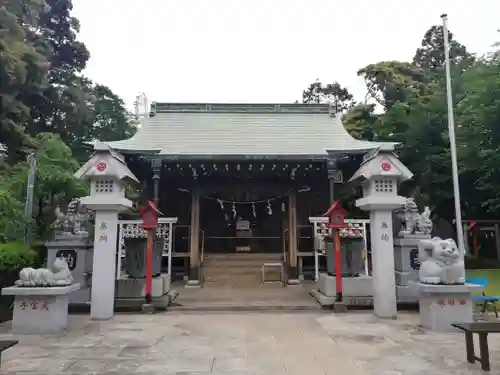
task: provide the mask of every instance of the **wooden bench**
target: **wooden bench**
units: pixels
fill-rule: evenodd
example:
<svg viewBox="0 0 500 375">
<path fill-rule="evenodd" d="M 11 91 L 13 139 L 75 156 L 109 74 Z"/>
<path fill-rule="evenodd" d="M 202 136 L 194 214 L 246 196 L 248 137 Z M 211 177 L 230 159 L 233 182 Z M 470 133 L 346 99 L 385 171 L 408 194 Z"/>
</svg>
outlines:
<svg viewBox="0 0 500 375">
<path fill-rule="evenodd" d="M 462 323 L 452 324 L 452 326 L 461 330 L 465 333 L 466 353 L 467 361 L 470 363 L 477 361 L 481 363 L 481 369 L 484 371 L 490 371 L 490 363 L 488 343 L 488 333 L 500 333 L 500 322 L 473 322 L 471 323 Z M 474 347 L 473 334 L 477 333 L 479 337 L 479 343 L 480 357 L 475 356 Z"/>
<path fill-rule="evenodd" d="M 2 352 L 18 344 L 20 342 L 17 340 L 0 340 L 0 367 L 1 365 L 1 358 Z"/>
</svg>

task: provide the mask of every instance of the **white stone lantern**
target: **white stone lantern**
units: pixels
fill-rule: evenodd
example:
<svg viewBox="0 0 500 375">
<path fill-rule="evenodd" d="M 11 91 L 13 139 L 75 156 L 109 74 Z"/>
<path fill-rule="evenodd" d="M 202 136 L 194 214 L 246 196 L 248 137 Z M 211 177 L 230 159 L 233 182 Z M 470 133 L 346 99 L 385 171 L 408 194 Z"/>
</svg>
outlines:
<svg viewBox="0 0 500 375">
<path fill-rule="evenodd" d="M 394 318 L 397 313 L 397 302 L 396 298 L 393 241 L 392 211 L 404 204 L 406 198 L 398 195 L 398 184 L 402 181 L 412 178 L 413 174 L 397 157 L 393 151 L 393 146 L 383 146 L 366 155 L 360 167 L 350 180 L 350 182 L 356 181 L 361 183 L 363 190 L 363 198 L 356 200 L 356 206 L 365 211 L 370 211 L 370 231 L 371 241 L 373 289 L 374 297 L 374 314 L 383 318 Z"/>
<path fill-rule="evenodd" d="M 95 151 L 88 162 L 75 173 L 75 177 L 86 180 L 90 182 L 90 189 L 89 196 L 81 198 L 81 204 L 95 212 L 95 225 L 92 279 L 91 304 L 91 318 L 102 320 L 111 318 L 114 314 L 114 305 L 118 224 L 118 213 L 131 208 L 134 203 L 125 197 L 125 189 L 127 184 L 140 182 L 126 165 L 124 157 L 120 154 L 110 149 L 106 144 L 98 143 L 94 147 Z"/>
</svg>

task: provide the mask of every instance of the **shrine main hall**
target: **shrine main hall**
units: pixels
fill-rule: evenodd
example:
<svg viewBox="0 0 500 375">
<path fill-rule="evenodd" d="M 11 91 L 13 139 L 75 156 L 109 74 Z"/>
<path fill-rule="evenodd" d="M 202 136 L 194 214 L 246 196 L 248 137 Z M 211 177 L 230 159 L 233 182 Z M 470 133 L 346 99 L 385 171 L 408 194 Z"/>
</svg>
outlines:
<svg viewBox="0 0 500 375">
<path fill-rule="evenodd" d="M 196 283 L 210 282 L 233 283 L 239 279 L 260 280 L 260 264 L 269 259 L 282 262 L 286 279 L 299 279 L 305 266 L 313 261 L 314 234 L 308 218 L 323 215 L 342 186 L 358 168 L 365 154 L 381 146 L 394 145 L 355 139 L 346 131 L 339 116 L 332 114 L 329 104 L 221 104 L 189 103 L 152 103 L 149 115 L 144 118 L 136 134 L 130 139 L 105 143 L 125 156 L 128 166 L 141 182 L 140 199 L 151 199 L 156 202 L 164 217 L 176 217 L 177 221 L 173 228 L 172 249 L 174 277 Z"/>
</svg>

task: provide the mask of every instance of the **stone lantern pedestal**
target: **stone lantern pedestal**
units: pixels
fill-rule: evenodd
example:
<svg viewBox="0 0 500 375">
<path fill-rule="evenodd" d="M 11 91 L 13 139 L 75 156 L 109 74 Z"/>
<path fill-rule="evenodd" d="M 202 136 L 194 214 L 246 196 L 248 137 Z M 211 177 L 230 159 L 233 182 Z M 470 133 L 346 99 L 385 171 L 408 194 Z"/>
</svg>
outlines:
<svg viewBox="0 0 500 375">
<path fill-rule="evenodd" d="M 372 262 L 374 312 L 376 316 L 383 318 L 394 318 L 397 314 L 397 305 L 395 279 L 392 211 L 402 206 L 405 202 L 405 198 L 397 194 L 398 182 L 411 178 L 413 175 L 396 156 L 393 152 L 393 145 L 386 145 L 366 155 L 363 162 L 358 170 L 349 181 L 361 183 L 363 190 L 363 198 L 356 200 L 356 206 L 363 210 L 370 212 L 370 231 Z"/>
<path fill-rule="evenodd" d="M 94 146 L 95 152 L 87 163 L 76 172 L 75 177 L 86 180 L 90 182 L 90 195 L 80 199 L 82 205 L 95 212 L 95 225 L 92 273 L 91 306 L 90 315 L 92 319 L 103 320 L 112 318 L 114 314 L 116 279 L 116 270 L 118 227 L 118 213 L 132 208 L 132 202 L 125 197 L 126 183 L 138 183 L 139 181 L 126 165 L 124 157 L 104 144 L 99 143 Z"/>
</svg>

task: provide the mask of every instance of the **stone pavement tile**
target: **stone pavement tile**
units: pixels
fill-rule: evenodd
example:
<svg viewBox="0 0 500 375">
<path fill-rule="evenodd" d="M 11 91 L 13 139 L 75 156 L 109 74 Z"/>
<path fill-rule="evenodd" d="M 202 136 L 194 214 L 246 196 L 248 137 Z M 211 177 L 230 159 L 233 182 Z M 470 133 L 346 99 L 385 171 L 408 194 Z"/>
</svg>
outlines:
<svg viewBox="0 0 500 375">
<path fill-rule="evenodd" d="M 173 373 L 186 373 L 209 372 L 213 369 L 214 358 L 207 360 L 206 359 L 196 360 L 196 359 L 188 361 L 181 359 L 175 359 L 175 358 L 168 361 L 154 361 L 142 362 L 136 370 L 137 373 L 144 373 L 153 374 L 160 373 L 164 374 Z"/>
<path fill-rule="evenodd" d="M 24 358 L 18 358 L 3 362 L 2 367 L 2 371 L 9 373 L 35 372 L 39 373 L 52 374 L 58 374 L 62 373 L 71 365 L 73 361 L 69 359 L 47 358 L 36 359 L 34 358 L 28 360 Z"/>
<path fill-rule="evenodd" d="M 108 372 L 125 373 L 129 372 L 132 373 L 139 367 L 139 362 L 135 361 L 112 359 L 96 359 L 89 359 L 75 360 L 65 371 L 65 375 L 66 373 L 83 374 L 99 374 Z"/>
<path fill-rule="evenodd" d="M 62 347 L 57 350 L 57 354 L 60 359 L 66 358 L 81 359 L 92 359 L 97 358 L 101 359 L 110 358 L 116 358 L 122 351 L 124 347 L 118 346 L 97 346 L 92 348 L 86 347 L 74 347 L 66 348 Z"/>
</svg>

